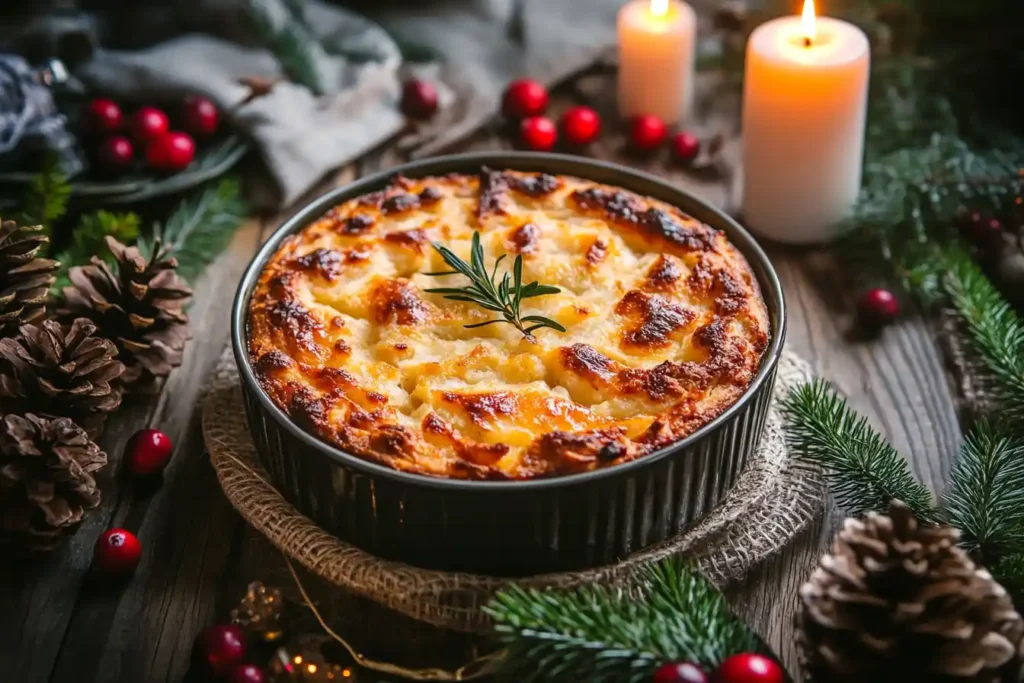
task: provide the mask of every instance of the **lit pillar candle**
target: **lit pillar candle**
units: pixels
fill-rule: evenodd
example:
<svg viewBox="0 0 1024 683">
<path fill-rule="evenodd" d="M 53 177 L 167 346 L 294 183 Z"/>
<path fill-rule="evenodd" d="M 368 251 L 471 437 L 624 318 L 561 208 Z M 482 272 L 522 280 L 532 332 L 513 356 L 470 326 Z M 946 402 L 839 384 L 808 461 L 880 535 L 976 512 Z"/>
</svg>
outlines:
<svg viewBox="0 0 1024 683">
<path fill-rule="evenodd" d="M 618 15 L 619 89 L 619 107 L 621 115 L 627 118 L 645 114 L 657 116 L 669 124 L 683 123 L 690 113 L 692 105 L 696 16 L 691 6 L 677 0 L 634 0 L 621 8 Z"/>
<path fill-rule="evenodd" d="M 816 243 L 833 237 L 837 223 L 848 216 L 855 203 L 861 184 L 870 58 L 869 40 L 861 30 L 847 22 L 814 16 L 813 0 L 806 0 L 803 17 L 785 17 L 765 23 L 754 31 L 747 45 L 743 121 L 744 149 L 744 185 L 743 218 L 752 230 L 764 236 L 788 243 Z"/>
</svg>

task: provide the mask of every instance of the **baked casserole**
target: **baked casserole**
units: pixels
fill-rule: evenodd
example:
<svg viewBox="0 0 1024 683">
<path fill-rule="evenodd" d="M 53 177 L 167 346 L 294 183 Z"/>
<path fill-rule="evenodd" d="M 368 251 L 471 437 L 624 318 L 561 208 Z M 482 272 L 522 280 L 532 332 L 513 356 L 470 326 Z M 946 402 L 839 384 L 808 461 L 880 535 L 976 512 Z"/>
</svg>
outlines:
<svg viewBox="0 0 1024 683">
<path fill-rule="evenodd" d="M 743 394 L 756 375 L 770 336 L 769 314 L 750 266 L 723 234 L 670 205 L 620 189 L 569 176 L 483 169 L 480 173 L 393 180 L 386 189 L 343 202 L 281 245 L 261 274 L 249 307 L 249 355 L 261 388 L 297 425 L 344 451 L 406 472 L 460 479 L 530 479 L 588 471 L 640 458 L 684 438 L 722 413 Z M 556 287 L 559 292 L 523 300 L 522 315 L 549 317 L 566 331 L 541 326 L 528 335 L 508 323 L 471 327 L 501 316 L 471 301 L 455 301 L 425 290 L 465 286 L 464 274 L 432 275 L 449 269 L 438 247 L 442 245 L 468 261 L 475 232 L 498 276 L 521 256 L 523 281 Z M 496 256 L 511 256 L 495 267 Z"/>
</svg>

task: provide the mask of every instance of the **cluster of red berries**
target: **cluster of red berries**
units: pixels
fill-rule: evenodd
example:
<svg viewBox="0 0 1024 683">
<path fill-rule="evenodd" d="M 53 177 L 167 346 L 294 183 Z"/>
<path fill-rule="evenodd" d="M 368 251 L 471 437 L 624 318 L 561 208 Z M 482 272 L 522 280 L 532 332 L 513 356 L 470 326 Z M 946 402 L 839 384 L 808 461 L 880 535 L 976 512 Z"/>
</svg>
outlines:
<svg viewBox="0 0 1024 683">
<path fill-rule="evenodd" d="M 724 660 L 710 677 L 697 665 L 687 662 L 676 662 L 667 664 L 659 668 L 654 674 L 653 683 L 784 683 L 786 676 L 779 664 L 770 658 L 755 653 L 742 653 L 730 657 Z"/>
<path fill-rule="evenodd" d="M 161 431 L 153 429 L 143 429 L 133 434 L 126 447 L 123 461 L 125 469 L 134 477 L 140 479 L 156 476 L 165 468 L 171 457 L 173 449 L 171 439 Z M 103 533 L 95 544 L 93 565 L 102 575 L 110 577 L 121 577 L 131 574 L 138 565 L 141 555 L 142 547 L 137 537 L 129 531 L 121 528 L 114 528 Z"/>
<path fill-rule="evenodd" d="M 151 106 L 142 106 L 127 119 L 120 105 L 113 100 L 102 98 L 93 99 L 86 107 L 83 118 L 83 131 L 95 142 L 96 160 L 103 171 L 110 173 L 123 172 L 131 168 L 140 152 L 148 168 L 163 173 L 173 173 L 185 169 L 194 159 L 196 147 L 195 140 L 211 137 L 219 126 L 219 111 L 211 101 L 198 95 L 185 99 L 179 119 L 183 131 L 172 130 L 169 116 L 161 109 Z"/>
<path fill-rule="evenodd" d="M 565 111 L 557 123 L 545 115 L 549 102 L 548 90 L 541 84 L 528 78 L 514 81 L 507 86 L 502 99 L 502 112 L 505 118 L 519 124 L 518 133 L 520 143 L 526 148 L 537 151 L 548 151 L 554 148 L 559 138 L 559 130 L 565 142 L 578 147 L 588 145 L 598 138 L 602 129 L 602 122 L 598 113 L 590 107 L 576 106 Z M 637 117 L 630 122 L 630 146 L 635 151 L 645 153 L 655 150 L 668 139 L 668 126 L 658 117 L 646 115 Z M 701 146 L 697 137 L 691 133 L 681 132 L 672 137 L 673 154 L 679 161 L 688 162 L 695 158 Z"/>
<path fill-rule="evenodd" d="M 195 643 L 194 654 L 196 662 L 205 674 L 232 683 L 264 683 L 266 678 L 261 668 L 251 663 L 245 663 L 248 651 L 245 631 L 237 625 L 225 624 L 217 624 L 208 627 L 201 632 Z"/>
</svg>

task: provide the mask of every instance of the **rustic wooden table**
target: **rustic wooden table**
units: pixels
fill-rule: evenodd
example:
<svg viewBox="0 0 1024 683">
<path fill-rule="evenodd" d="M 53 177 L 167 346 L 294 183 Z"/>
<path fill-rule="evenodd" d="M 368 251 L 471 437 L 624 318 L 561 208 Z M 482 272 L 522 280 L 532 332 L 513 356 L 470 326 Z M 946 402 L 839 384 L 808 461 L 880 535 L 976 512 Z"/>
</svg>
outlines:
<svg viewBox="0 0 1024 683">
<path fill-rule="evenodd" d="M 231 296 L 245 267 L 258 246 L 289 214 L 249 219 L 238 232 L 230 247 L 195 284 L 196 298 L 190 311 L 194 334 L 184 362 L 153 401 L 130 401 L 112 422 L 101 440 L 116 466 L 118 455 L 129 435 L 147 424 L 164 430 L 177 447 L 161 487 L 154 491 L 136 491 L 124 479 L 110 475 L 104 483 L 104 501 L 63 549 L 36 563 L 0 557 L 0 683 L 48 683 L 180 681 L 187 676 L 193 639 L 201 628 L 225 617 L 250 580 L 287 583 L 280 558 L 243 523 L 220 492 L 200 435 L 200 396 L 227 341 Z M 852 278 L 821 251 L 766 245 L 785 288 L 789 311 L 788 346 L 808 359 L 817 373 L 830 378 L 911 461 L 914 472 L 934 490 L 946 479 L 960 435 L 953 396 L 933 331 L 920 319 L 910 314 L 875 340 L 858 340 L 851 317 Z M 728 594 L 734 607 L 795 672 L 792 618 L 797 604 L 797 592 L 841 517 L 830 508 L 819 522 Z M 116 587 L 97 585 L 88 574 L 92 548 L 101 531 L 112 526 L 127 527 L 140 537 L 145 551 L 134 579 Z M 662 158 L 639 160 L 624 155 L 621 135 L 606 135 L 600 147 L 588 153 L 664 174 L 722 206 L 732 208 L 736 191 L 731 171 L 683 172 Z M 609 78 L 597 73 L 558 89 L 555 112 L 576 101 L 587 101 L 610 112 Z M 404 159 L 400 144 L 391 144 L 326 179 L 310 196 L 369 172 L 395 165 Z M 698 129 L 704 135 L 723 134 L 722 166 L 735 168 L 735 115 L 705 114 Z M 406 643 L 404 636 L 366 638 L 371 631 L 357 627 L 368 649 L 380 657 L 400 657 Z M 459 150 L 509 147 L 498 130 L 485 130 L 459 146 Z M 355 602 L 343 607 L 357 624 L 373 609 Z"/>
</svg>

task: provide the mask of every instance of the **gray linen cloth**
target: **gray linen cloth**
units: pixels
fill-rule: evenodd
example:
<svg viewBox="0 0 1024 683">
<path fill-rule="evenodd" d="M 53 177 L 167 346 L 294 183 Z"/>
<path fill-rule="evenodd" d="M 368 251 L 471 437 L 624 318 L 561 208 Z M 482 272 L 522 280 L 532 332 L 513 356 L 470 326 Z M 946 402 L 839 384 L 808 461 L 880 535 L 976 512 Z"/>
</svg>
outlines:
<svg viewBox="0 0 1024 683">
<path fill-rule="evenodd" d="M 237 81 L 243 76 L 280 77 L 283 69 L 272 53 L 262 48 L 246 47 L 217 36 L 195 33 L 173 38 L 146 49 L 130 51 L 101 50 L 75 72 L 78 77 L 99 91 L 135 101 L 172 99 L 199 92 L 214 101 L 255 143 L 280 193 L 268 203 L 290 204 L 331 169 L 357 157 L 399 131 L 405 123 L 397 105 L 400 91 L 398 72 L 401 60 L 397 47 L 384 31 L 355 13 L 309 1 L 307 8 L 308 24 L 327 49 L 342 35 L 355 35 L 374 50 L 378 59 L 359 62 L 324 51 L 316 55 L 328 91 L 318 97 L 305 87 L 283 79 L 268 95 L 236 108 L 249 91 Z"/>
<path fill-rule="evenodd" d="M 405 124 L 398 106 L 403 66 L 397 41 L 437 56 L 441 64 L 419 68 L 441 82 L 442 107 L 448 110 L 403 139 L 408 151 L 418 156 L 435 153 L 477 129 L 493 115 L 505 85 L 514 78 L 529 76 L 550 84 L 584 67 L 615 44 L 615 13 L 625 0 L 350 0 L 353 10 L 315 0 L 138 0 L 83 15 L 82 26 L 104 45 L 125 44 L 132 49 L 97 49 L 74 73 L 95 89 L 125 99 L 162 101 L 198 92 L 212 99 L 253 139 L 278 189 L 275 198 L 261 197 L 262 203 L 286 204 L 295 200 L 327 172 L 354 159 L 400 132 Z M 271 52 L 255 43 L 243 10 L 244 3 L 256 1 L 269 11 L 273 22 L 280 22 L 291 7 L 302 6 L 308 28 L 321 45 L 312 51 L 326 87 L 322 97 L 293 82 L 280 82 L 270 95 L 233 109 L 248 91 L 236 82 L 242 76 L 279 77 L 284 69 Z M 30 27 L 28 43 L 54 50 L 63 43 L 56 34 L 74 33 L 76 22 L 52 13 Z M 65 6 L 73 0 L 54 0 Z"/>
</svg>

